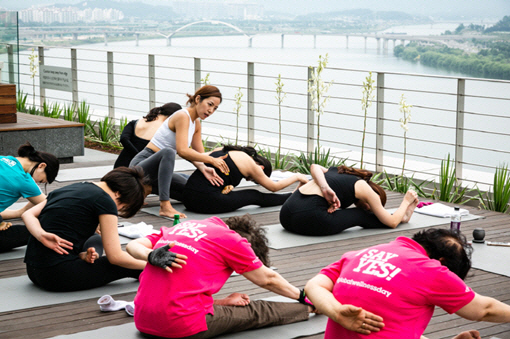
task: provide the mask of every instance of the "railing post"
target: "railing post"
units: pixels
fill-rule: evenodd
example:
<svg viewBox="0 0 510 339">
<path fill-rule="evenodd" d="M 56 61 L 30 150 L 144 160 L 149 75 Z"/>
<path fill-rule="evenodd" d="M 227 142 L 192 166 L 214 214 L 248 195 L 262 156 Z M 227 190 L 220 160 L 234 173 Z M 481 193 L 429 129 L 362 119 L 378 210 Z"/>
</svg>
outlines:
<svg viewBox="0 0 510 339">
<path fill-rule="evenodd" d="M 199 58 L 194 58 L 194 76 L 195 86 L 195 90 L 197 90 L 202 86 L 201 79 L 201 59 Z"/>
<path fill-rule="evenodd" d="M 77 67 L 77 50 L 73 48 L 72 50 L 71 48 L 71 63 L 72 85 L 72 102 L 75 108 L 79 107 L 78 106 L 79 97 L 78 92 L 78 88 Z"/>
<path fill-rule="evenodd" d="M 314 71 L 314 67 L 308 67 L 307 85 L 307 89 L 306 93 L 307 97 L 307 153 L 311 153 L 314 149 L 314 112 L 312 109 L 312 100 L 310 95 L 308 91 L 312 83 L 312 75 Z"/>
<path fill-rule="evenodd" d="M 39 66 L 42 65 L 44 65 L 44 47 L 39 45 L 38 50 Z M 40 108 L 42 108 L 45 101 L 45 89 L 40 86 L 40 84 L 39 83 L 40 99 Z M 41 76 L 40 73 L 40 66 L 39 69 L 39 77 Z"/>
<path fill-rule="evenodd" d="M 156 105 L 156 96 L 155 89 L 156 91 L 155 78 L 155 56 L 153 55 L 149 55 L 148 58 L 148 69 L 149 91 L 149 110 L 155 107 Z"/>
<path fill-rule="evenodd" d="M 10 45 L 7 45 L 8 61 L 9 83 L 11 84 L 13 84 L 15 83 L 14 76 L 14 49 L 12 44 L 8 44 Z M 19 65 L 19 61 L 18 59 L 18 63 Z M 19 82 L 18 85 L 19 87 Z"/>
<path fill-rule="evenodd" d="M 248 62 L 247 65 L 247 144 L 250 146 L 255 146 L 254 139 L 255 122 L 254 109 L 254 62 Z"/>
<path fill-rule="evenodd" d="M 457 86 L 457 97 L 456 120 L 456 132 L 455 155 L 455 165 L 456 177 L 460 186 L 463 174 L 462 168 L 463 158 L 464 134 L 464 115 L 465 93 L 465 79 L 458 79 Z"/>
<path fill-rule="evenodd" d="M 113 52 L 109 51 L 111 52 L 107 52 L 107 63 L 108 85 L 108 115 L 109 119 L 115 119 L 115 108 L 114 85 L 114 67 Z"/>
<path fill-rule="evenodd" d="M 384 171 L 383 156 L 384 127 L 384 73 L 377 73 L 377 82 L 376 93 L 377 97 L 376 106 L 376 151 L 375 162 L 376 172 L 380 173 Z"/>
</svg>

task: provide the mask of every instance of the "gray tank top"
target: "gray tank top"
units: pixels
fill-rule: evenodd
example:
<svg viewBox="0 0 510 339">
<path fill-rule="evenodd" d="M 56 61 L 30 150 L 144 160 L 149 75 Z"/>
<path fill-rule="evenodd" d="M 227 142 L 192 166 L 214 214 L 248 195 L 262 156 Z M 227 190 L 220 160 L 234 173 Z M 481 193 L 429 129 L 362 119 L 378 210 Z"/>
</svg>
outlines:
<svg viewBox="0 0 510 339">
<path fill-rule="evenodd" d="M 160 149 L 167 148 L 171 148 L 176 150 L 176 141 L 175 134 L 168 126 L 169 119 L 171 119 L 177 112 L 184 111 L 186 112 L 188 116 L 190 121 L 188 133 L 188 147 L 190 146 L 195 130 L 195 122 L 191 120 L 190 114 L 186 108 L 183 109 L 176 112 L 171 116 L 166 119 L 156 132 L 151 141 L 154 145 Z"/>
</svg>

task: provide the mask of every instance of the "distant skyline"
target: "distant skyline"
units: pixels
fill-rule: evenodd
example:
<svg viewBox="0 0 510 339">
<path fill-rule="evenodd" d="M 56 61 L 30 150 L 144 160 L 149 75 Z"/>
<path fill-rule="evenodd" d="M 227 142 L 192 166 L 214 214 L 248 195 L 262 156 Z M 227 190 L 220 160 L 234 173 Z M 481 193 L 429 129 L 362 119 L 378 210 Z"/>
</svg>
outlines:
<svg viewBox="0 0 510 339">
<path fill-rule="evenodd" d="M 500 19 L 506 15 L 510 15 L 510 0 L 427 0 L 389 0 L 385 1 L 375 0 L 318 0 L 314 1 L 308 0 L 253 0 L 264 6 L 265 12 L 280 12 L 295 15 L 305 15 L 311 13 L 316 13 L 357 9 L 370 9 L 376 11 L 399 11 L 411 14 L 416 14 L 430 16 L 434 19 L 455 17 L 459 18 Z M 73 5 L 82 1 L 79 0 L 2 0 L 0 6 L 12 10 L 19 10 L 35 5 L 67 4 Z M 155 5 L 162 5 L 171 6 L 172 0 L 139 0 L 139 2 Z M 136 2 L 133 0 L 117 0 L 121 2 Z M 212 1 L 224 1 L 222 0 L 207 0 Z"/>
</svg>

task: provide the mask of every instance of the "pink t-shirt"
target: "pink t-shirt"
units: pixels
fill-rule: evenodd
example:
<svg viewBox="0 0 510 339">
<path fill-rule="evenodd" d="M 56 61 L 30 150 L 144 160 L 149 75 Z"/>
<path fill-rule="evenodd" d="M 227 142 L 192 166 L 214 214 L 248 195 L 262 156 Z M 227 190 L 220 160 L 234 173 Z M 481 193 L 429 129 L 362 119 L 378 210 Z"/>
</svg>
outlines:
<svg viewBox="0 0 510 339">
<path fill-rule="evenodd" d="M 260 268 L 263 264 L 256 256 L 247 240 L 234 231 L 230 230 L 222 220 L 216 217 L 212 217 L 204 220 L 189 220 L 170 228 L 162 227 L 160 233 L 148 236 L 154 248 L 163 246 L 175 240 L 175 245 L 170 251 L 188 256 L 187 264 L 181 269 L 173 268 L 173 273 L 169 273 L 161 268 L 148 264 L 140 276 L 140 284 L 135 300 L 135 312 L 134 317 L 136 328 L 142 332 L 162 337 L 175 338 L 192 335 L 199 332 L 207 330 L 205 315 L 209 313 L 213 314 L 213 295 L 219 291 L 234 270 L 240 274 Z"/>
<path fill-rule="evenodd" d="M 333 295 L 343 304 L 353 304 L 383 317 L 385 326 L 380 332 L 370 334 L 370 339 L 420 338 L 432 317 L 435 306 L 439 306 L 449 313 L 454 313 L 472 301 L 475 294 L 461 279 L 436 260 L 430 259 L 423 247 L 410 238 L 400 237 L 394 241 L 359 251 L 348 252 L 338 261 L 320 271 L 334 282 Z M 330 319 L 325 332 L 325 339 L 343 338 L 367 338 L 367 336 L 347 330 Z"/>
</svg>

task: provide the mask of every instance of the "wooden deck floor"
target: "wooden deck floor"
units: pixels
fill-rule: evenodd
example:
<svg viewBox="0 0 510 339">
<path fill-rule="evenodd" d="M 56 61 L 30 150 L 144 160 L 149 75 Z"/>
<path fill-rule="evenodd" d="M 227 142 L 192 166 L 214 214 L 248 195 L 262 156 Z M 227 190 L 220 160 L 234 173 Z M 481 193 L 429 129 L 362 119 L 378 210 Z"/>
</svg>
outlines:
<svg viewBox="0 0 510 339">
<path fill-rule="evenodd" d="M 46 338 L 132 322 L 133 318 L 122 312 L 101 313 L 96 303 L 100 295 L 96 298 L 74 302 L 0 313 L 0 338 Z M 336 260 L 347 251 L 354 250 L 393 240 L 397 236 L 411 236 L 415 231 L 411 230 L 326 243 L 279 250 L 271 250 L 270 257 L 273 265 L 277 267 L 280 274 L 297 286 L 301 287 L 323 267 Z M 430 338 L 451 338 L 461 331 L 469 329 L 478 329 L 484 338 L 496 337 L 503 339 L 510 339 L 510 324 L 475 323 L 462 319 L 455 315 L 449 315 L 440 309 L 436 309 L 432 320 L 425 333 Z M 467 206 L 471 213 L 485 215 L 485 219 L 462 223 L 462 230 L 469 238 L 474 228 L 483 227 L 486 231 L 488 240 L 510 241 L 510 215 L 478 210 Z M 491 296 L 510 304 L 510 278 L 479 270 L 473 269 L 466 281 L 475 291 L 483 295 Z M 271 293 L 252 284 L 241 276 L 231 277 L 217 297 L 223 297 L 233 292 L 246 292 L 253 298 L 271 296 Z M 0 261 L 0 289 L 1 279 L 25 275 L 25 267 L 21 259 Z M 140 211 L 130 222 L 143 221 L 156 227 L 168 225 L 169 221 Z M 258 223 L 262 225 L 278 223 L 278 212 L 254 215 Z M 402 198 L 400 194 L 389 192 L 387 208 L 398 207 Z M 133 300 L 135 293 L 112 295 L 119 300 Z M 71 183 L 55 183 L 47 187 L 51 190 Z M 158 205 L 157 198 L 149 198 L 149 205 Z M 506 260 L 510 262 L 510 258 L 494 258 L 494 260 Z M 318 339 L 324 336 L 317 335 L 308 338 Z"/>
</svg>

